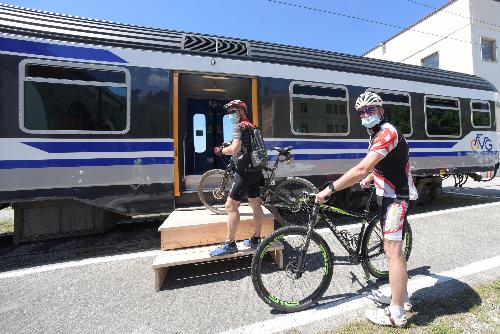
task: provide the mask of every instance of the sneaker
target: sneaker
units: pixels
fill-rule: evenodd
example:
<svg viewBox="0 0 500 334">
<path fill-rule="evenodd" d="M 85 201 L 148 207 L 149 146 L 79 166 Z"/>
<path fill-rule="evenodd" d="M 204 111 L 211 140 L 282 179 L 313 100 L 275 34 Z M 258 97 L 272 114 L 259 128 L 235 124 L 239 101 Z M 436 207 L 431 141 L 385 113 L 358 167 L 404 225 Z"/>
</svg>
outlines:
<svg viewBox="0 0 500 334">
<path fill-rule="evenodd" d="M 399 318 L 392 317 L 388 306 L 384 309 L 368 310 L 365 314 L 369 321 L 376 324 L 386 326 L 403 327 L 407 324 L 406 314 Z"/>
<path fill-rule="evenodd" d="M 378 290 L 374 290 L 368 298 L 369 298 L 378 303 L 386 305 L 390 305 L 391 303 L 391 295 L 389 294 L 385 294 Z M 403 304 L 403 307 L 405 311 L 411 311 L 412 307 L 412 304 L 408 301 Z"/>
<path fill-rule="evenodd" d="M 246 247 L 256 248 L 260 243 L 261 242 L 261 238 L 256 236 L 253 236 L 249 239 L 247 239 L 243 241 L 243 245 Z"/>
<path fill-rule="evenodd" d="M 212 257 L 217 256 L 221 256 L 230 254 L 238 252 L 238 249 L 236 244 L 234 241 L 230 242 L 224 241 L 219 247 L 214 250 L 210 251 L 209 254 Z"/>
</svg>

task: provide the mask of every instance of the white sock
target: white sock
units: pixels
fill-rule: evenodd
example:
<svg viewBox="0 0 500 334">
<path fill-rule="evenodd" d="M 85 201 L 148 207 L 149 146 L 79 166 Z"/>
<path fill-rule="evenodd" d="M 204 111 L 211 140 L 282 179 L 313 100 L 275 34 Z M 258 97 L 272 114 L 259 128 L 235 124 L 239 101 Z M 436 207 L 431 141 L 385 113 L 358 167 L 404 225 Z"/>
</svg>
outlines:
<svg viewBox="0 0 500 334">
<path fill-rule="evenodd" d="M 389 309 L 393 318 L 399 318 L 403 317 L 404 314 L 405 316 L 405 310 L 404 312 L 403 306 L 398 306 L 391 303 L 389 307 Z"/>
</svg>

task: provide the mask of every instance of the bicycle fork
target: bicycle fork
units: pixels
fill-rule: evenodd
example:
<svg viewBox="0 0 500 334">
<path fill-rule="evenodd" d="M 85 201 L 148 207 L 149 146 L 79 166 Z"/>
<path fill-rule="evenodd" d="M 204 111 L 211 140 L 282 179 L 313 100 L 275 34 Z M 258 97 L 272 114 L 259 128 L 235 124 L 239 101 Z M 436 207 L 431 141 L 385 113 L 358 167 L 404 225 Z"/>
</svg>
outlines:
<svg viewBox="0 0 500 334">
<path fill-rule="evenodd" d="M 319 218 L 318 211 L 319 213 L 319 204 L 315 203 L 310 217 L 308 226 L 308 230 L 305 241 L 298 258 L 296 271 L 294 275 L 296 279 L 300 278 L 304 271 L 305 261 L 305 256 L 307 252 L 310 242 L 311 237 L 314 230 L 314 226 L 316 225 Z"/>
</svg>

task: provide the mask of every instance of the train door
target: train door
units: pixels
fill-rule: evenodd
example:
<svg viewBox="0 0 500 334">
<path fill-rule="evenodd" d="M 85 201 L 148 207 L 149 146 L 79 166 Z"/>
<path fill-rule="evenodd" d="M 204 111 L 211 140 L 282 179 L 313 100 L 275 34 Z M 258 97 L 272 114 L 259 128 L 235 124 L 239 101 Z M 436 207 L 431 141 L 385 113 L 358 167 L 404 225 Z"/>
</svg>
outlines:
<svg viewBox="0 0 500 334">
<path fill-rule="evenodd" d="M 179 177 L 178 184 L 179 190 L 178 194 L 196 191 L 201 176 L 205 171 L 215 168 L 225 168 L 226 161 L 214 155 L 213 148 L 232 139 L 232 126 L 223 108 L 224 104 L 233 99 L 241 99 L 247 103 L 249 117 L 252 121 L 252 111 L 256 112 L 252 102 L 256 83 L 255 79 L 217 75 L 210 75 L 186 73 L 178 73 L 178 157 L 177 161 L 179 173 L 175 177 Z"/>
</svg>

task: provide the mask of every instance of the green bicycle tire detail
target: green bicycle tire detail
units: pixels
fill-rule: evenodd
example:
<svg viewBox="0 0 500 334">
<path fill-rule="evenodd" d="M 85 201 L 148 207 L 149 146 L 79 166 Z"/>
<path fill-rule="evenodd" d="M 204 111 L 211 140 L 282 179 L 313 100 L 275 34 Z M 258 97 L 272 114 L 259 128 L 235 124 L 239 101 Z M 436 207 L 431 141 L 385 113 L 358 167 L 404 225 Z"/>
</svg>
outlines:
<svg viewBox="0 0 500 334">
<path fill-rule="evenodd" d="M 322 254 L 311 252 L 306 259 L 310 256 L 319 256 L 318 259 L 322 265 L 312 270 L 322 270 L 317 272 L 319 276 L 316 276 L 317 282 L 311 281 L 314 282 L 310 292 L 308 292 L 298 300 L 295 298 L 286 298 L 286 296 L 278 296 L 274 293 L 267 290 L 267 276 L 261 276 L 263 268 L 273 268 L 271 274 L 286 275 L 287 265 L 293 265 L 294 257 L 289 255 L 299 252 L 300 246 L 294 248 L 287 244 L 287 240 L 299 240 L 297 237 L 305 238 L 308 230 L 306 227 L 296 226 L 286 226 L 275 231 L 261 242 L 257 248 L 252 261 L 251 270 L 252 281 L 255 289 L 259 297 L 267 304 L 273 308 L 287 313 L 300 311 L 308 308 L 312 305 L 325 293 L 329 286 L 332 278 L 333 255 L 326 241 L 314 231 L 311 236 L 311 245 L 316 245 L 314 249 Z M 265 263 L 264 256 L 268 251 L 270 244 L 281 239 L 284 244 L 284 250 L 283 267 L 277 267 L 271 263 L 261 266 Z M 310 276 L 305 275 L 295 279 L 303 279 L 306 283 Z M 304 273 L 309 273 L 309 267 L 306 267 Z M 272 284 L 268 287 L 274 288 Z"/>
<path fill-rule="evenodd" d="M 324 274 L 327 275 L 329 271 L 329 267 L 328 263 L 329 257 L 327 253 L 327 252 L 322 244 L 319 244 L 319 246 L 321 250 L 323 256 L 324 264 Z"/>
<path fill-rule="evenodd" d="M 273 243 L 279 240 L 282 240 L 283 238 L 283 236 L 279 236 L 279 234 L 274 240 L 265 247 L 260 256 L 262 257 L 260 258 L 263 258 L 267 252 L 271 245 Z"/>
<path fill-rule="evenodd" d="M 292 307 L 299 306 L 300 303 L 298 302 L 294 302 L 284 301 L 275 296 L 271 294 L 268 295 L 269 299 L 274 303 L 276 303 L 286 307 Z"/>
</svg>

